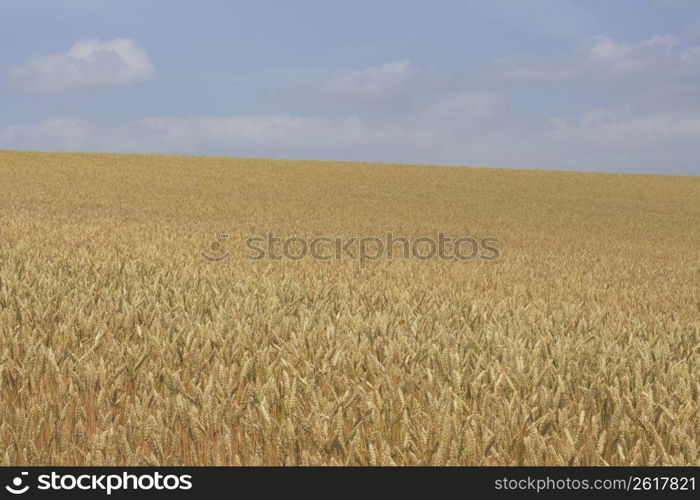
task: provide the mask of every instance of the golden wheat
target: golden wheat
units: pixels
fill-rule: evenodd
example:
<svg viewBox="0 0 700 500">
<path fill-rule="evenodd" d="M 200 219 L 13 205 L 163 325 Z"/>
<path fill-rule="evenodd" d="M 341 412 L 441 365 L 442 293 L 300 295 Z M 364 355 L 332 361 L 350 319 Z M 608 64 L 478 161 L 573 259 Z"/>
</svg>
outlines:
<svg viewBox="0 0 700 500">
<path fill-rule="evenodd" d="M 0 463 L 5 465 L 352 464 L 533 464 L 540 465 L 699 464 L 698 423 L 700 300 L 700 178 L 214 158 L 0 152 Z M 438 232 L 499 237 L 501 258 L 495 262 L 398 259 L 358 264 L 352 260 L 252 261 L 244 258 L 243 238 L 268 232 L 291 236 L 424 235 Z M 230 258 L 215 264 L 200 257 L 215 234 L 227 232 Z"/>
</svg>

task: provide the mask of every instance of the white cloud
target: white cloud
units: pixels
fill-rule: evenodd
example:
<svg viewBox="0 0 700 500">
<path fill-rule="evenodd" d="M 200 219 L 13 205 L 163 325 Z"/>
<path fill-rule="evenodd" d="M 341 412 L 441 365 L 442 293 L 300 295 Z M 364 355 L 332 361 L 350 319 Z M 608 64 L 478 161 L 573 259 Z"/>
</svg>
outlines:
<svg viewBox="0 0 700 500">
<path fill-rule="evenodd" d="M 569 116 L 533 121 L 507 112 L 511 100 L 489 91 L 460 90 L 456 84 L 424 86 L 418 73 L 409 85 L 405 82 L 417 72 L 408 61 L 400 61 L 331 79 L 323 90 L 351 98 L 339 103 L 332 115 L 327 106 L 318 115 L 282 114 L 176 117 L 172 116 L 148 117 L 105 128 L 71 118 L 55 118 L 34 124 L 19 124 L 0 129 L 0 148 L 119 152 L 210 154 L 251 157 L 314 158 L 442 164 L 483 165 L 521 168 L 648 172 L 700 173 L 700 109 L 684 103 L 683 107 L 651 106 L 641 103 L 610 109 L 596 109 Z M 519 67 L 517 77 L 535 78 L 560 79 L 640 73 L 664 65 L 687 68 L 697 64 L 700 48 L 683 49 L 674 37 L 654 37 L 635 43 L 618 42 L 607 37 L 597 37 L 586 42 L 569 56 L 572 68 L 561 62 L 536 59 L 537 63 Z M 690 91 L 678 83 L 653 86 L 650 102 L 660 102 L 657 93 L 692 102 L 694 78 L 686 78 Z M 401 109 L 387 112 L 383 104 L 393 100 Z M 369 112 L 362 113 L 362 104 L 371 104 Z"/>
<path fill-rule="evenodd" d="M 618 109 L 600 109 L 561 119 L 555 119 L 531 141 L 539 149 L 524 159 L 523 164 L 539 163 L 549 168 L 627 172 L 674 173 L 700 175 L 700 114 L 687 112 L 657 112 L 638 114 L 633 108 L 625 107 Z"/>
<path fill-rule="evenodd" d="M 263 147 L 270 145 L 285 147 L 361 144 L 365 139 L 365 132 L 361 121 L 354 117 L 335 119 L 312 116 L 272 115 L 239 115 L 227 117 L 157 117 L 142 119 L 124 124 L 113 131 L 114 138 L 109 142 L 123 143 L 125 148 L 140 151 L 177 151 L 190 152 L 210 148 L 215 149 L 243 146 Z"/>
<path fill-rule="evenodd" d="M 153 117 L 126 122 L 114 127 L 101 128 L 83 120 L 60 117 L 51 118 L 35 124 L 15 124 L 0 130 L 0 148 L 83 151 L 188 153 L 239 147 L 267 148 L 271 147 L 292 148 L 296 147 L 341 146 L 365 144 L 369 136 L 362 121 L 355 117 L 338 118 L 334 119 L 313 116 L 273 115 L 240 115 L 227 117 Z"/>
<path fill-rule="evenodd" d="M 120 86 L 140 83 L 148 80 L 154 75 L 154 69 L 147 53 L 131 39 L 116 39 L 104 42 L 94 39 L 78 41 L 66 52 L 37 56 L 31 59 L 21 66 L 11 69 L 9 75 L 12 85 L 21 90 L 39 93 L 56 92 L 93 87 Z"/>
<path fill-rule="evenodd" d="M 460 123 L 464 125 L 473 124 L 483 119 L 492 117 L 501 113 L 505 107 L 504 99 L 498 94 L 477 92 L 455 92 L 441 95 L 434 99 L 424 110 L 420 111 L 420 117 L 428 120 L 451 124 Z"/>
<path fill-rule="evenodd" d="M 612 110 L 603 109 L 590 111 L 582 114 L 561 119 L 554 119 L 549 122 L 553 128 L 553 137 L 558 140 L 574 141 L 581 143 L 613 146 L 617 148 L 627 148 L 631 146 L 640 148 L 676 140 L 692 140 L 700 142 L 700 116 L 686 113 L 669 113 L 661 112 L 635 116 L 629 108 Z"/>
<path fill-rule="evenodd" d="M 42 150 L 53 150 L 76 151 L 84 150 L 87 145 L 94 144 L 94 130 L 90 123 L 82 120 L 64 117 L 53 117 L 36 124 L 22 124 L 12 125 L 0 130 L 0 146 L 13 149 Z"/>
<path fill-rule="evenodd" d="M 433 144 L 429 152 L 435 162 L 471 164 L 517 168 L 640 173 L 671 173 L 689 175 L 700 175 L 700 113 L 638 113 L 634 108 L 592 110 L 578 115 L 552 120 L 543 125 L 534 127 L 521 123 L 472 129 L 462 134 L 451 134 L 448 129 L 438 136 L 441 142 Z"/>
<path fill-rule="evenodd" d="M 700 114 L 687 112 L 661 112 L 643 113 L 631 108 L 593 110 L 578 115 L 553 119 L 540 126 L 501 121 L 485 122 L 484 118 L 499 116 L 502 103 L 496 96 L 473 94 L 438 100 L 424 109 L 400 119 L 381 122 L 355 117 L 326 118 L 315 116 L 274 115 L 215 117 L 154 117 L 102 128 L 80 120 L 57 118 L 31 125 L 14 125 L 0 130 L 0 148 L 85 151 L 208 154 L 261 157 L 314 158 L 442 164 L 483 165 L 519 168 L 700 174 Z M 460 100 L 464 111 L 444 115 L 452 101 L 458 110 Z"/>
<path fill-rule="evenodd" d="M 321 90 L 324 94 L 332 97 L 355 98 L 363 98 L 380 96 L 399 87 L 417 71 L 409 60 L 398 60 L 359 71 L 355 71 L 338 76 L 325 83 Z"/>
<path fill-rule="evenodd" d="M 565 56 L 545 58 L 529 54 L 518 54 L 496 59 L 481 70 L 481 76 L 489 80 L 508 81 L 557 81 L 598 78 L 610 78 L 653 73 L 659 76 L 671 76 L 685 71 L 700 70 L 700 46 L 690 47 L 682 47 L 676 37 L 669 35 L 657 35 L 635 43 L 614 40 L 610 37 L 601 35 L 590 39 Z"/>
</svg>

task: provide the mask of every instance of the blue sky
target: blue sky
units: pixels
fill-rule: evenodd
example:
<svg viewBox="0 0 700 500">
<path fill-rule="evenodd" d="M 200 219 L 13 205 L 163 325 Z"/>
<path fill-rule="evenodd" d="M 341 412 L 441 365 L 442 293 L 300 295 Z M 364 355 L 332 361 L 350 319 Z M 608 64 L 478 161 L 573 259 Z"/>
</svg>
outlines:
<svg viewBox="0 0 700 500">
<path fill-rule="evenodd" d="M 642 172 L 700 175 L 700 0 L 634 0 L 334 1 L 45 0 L 0 0 L 0 149 L 23 149 L 220 155 L 246 157 L 329 159 L 618 172 Z"/>
</svg>

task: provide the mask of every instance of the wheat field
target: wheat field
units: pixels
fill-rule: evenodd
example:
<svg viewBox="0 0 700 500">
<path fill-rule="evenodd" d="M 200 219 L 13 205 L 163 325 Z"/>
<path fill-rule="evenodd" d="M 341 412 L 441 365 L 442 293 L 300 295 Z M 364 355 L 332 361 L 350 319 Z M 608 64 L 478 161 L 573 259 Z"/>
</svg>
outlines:
<svg viewBox="0 0 700 500">
<path fill-rule="evenodd" d="M 187 157 L 16 152 L 0 152 L 0 463 L 4 465 L 320 465 L 674 465 L 700 465 L 698 404 L 700 381 L 700 177 L 597 174 L 449 167 Z M 414 236 L 448 233 L 498 237 L 500 258 L 494 261 L 380 260 L 361 266 L 351 260 L 252 261 L 244 257 L 244 238 L 269 232 L 292 237 L 398 234 Z M 227 259 L 212 263 L 201 256 L 219 233 L 227 233 Z"/>
</svg>

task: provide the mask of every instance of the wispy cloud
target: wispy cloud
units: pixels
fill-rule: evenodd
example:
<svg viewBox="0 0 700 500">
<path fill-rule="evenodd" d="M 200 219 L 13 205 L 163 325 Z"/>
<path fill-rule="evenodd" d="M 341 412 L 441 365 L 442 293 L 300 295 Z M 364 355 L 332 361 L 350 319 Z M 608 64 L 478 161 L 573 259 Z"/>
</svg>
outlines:
<svg viewBox="0 0 700 500">
<path fill-rule="evenodd" d="M 11 69 L 9 73 L 10 82 L 17 89 L 28 92 L 41 93 L 59 92 L 85 88 L 131 85 L 149 80 L 154 75 L 154 68 L 147 53 L 132 39 L 118 39 L 102 42 L 96 39 L 77 41 L 68 51 L 33 57 L 22 66 Z"/>
<path fill-rule="evenodd" d="M 410 61 L 405 59 L 389 62 L 381 65 L 347 73 L 333 78 L 322 86 L 321 91 L 326 96 L 348 98 L 367 98 L 378 97 L 394 90 L 408 80 L 412 75 L 416 73 L 416 69 Z"/>
<path fill-rule="evenodd" d="M 641 113 L 631 107 L 592 110 L 577 115 L 554 118 L 539 126 L 486 120 L 500 116 L 503 102 L 491 95 L 468 94 L 438 100 L 400 120 L 379 122 L 357 116 L 333 117 L 282 115 L 237 115 L 225 117 L 155 117 L 126 122 L 113 127 L 102 127 L 80 120 L 65 118 L 55 118 L 34 124 L 17 124 L 0 130 L 0 148 L 84 151 L 209 154 L 225 154 L 235 156 L 316 158 L 510 166 L 525 168 L 652 172 L 700 173 L 700 115 L 684 112 L 663 112 Z M 450 112 L 450 103 L 454 104 L 454 112 Z"/>
<path fill-rule="evenodd" d="M 95 128 L 88 121 L 67 117 L 53 117 L 34 124 L 16 124 L 0 129 L 0 147 L 15 149 L 42 150 L 59 150 L 78 151 L 83 150 L 91 144 L 95 145 Z"/>
<path fill-rule="evenodd" d="M 307 91 L 299 93 L 297 109 L 307 111 L 270 114 L 236 114 L 208 116 L 150 116 L 109 126 L 68 117 L 56 117 L 34 123 L 19 123 L 0 129 L 0 148 L 116 152 L 219 154 L 238 156 L 372 160 L 613 171 L 700 172 L 700 117 L 697 106 L 690 105 L 700 70 L 700 47 L 686 47 L 674 36 L 655 36 L 635 42 L 618 41 L 608 36 L 596 36 L 561 57 L 519 55 L 498 59 L 477 70 L 475 76 L 464 78 L 444 72 L 436 74 L 405 59 L 337 75 L 320 84 L 309 84 Z M 15 78 L 34 76 L 32 91 L 59 91 L 90 86 L 134 83 L 148 78 L 154 72 L 147 55 L 128 39 L 103 43 L 92 40 L 78 43 L 67 53 L 34 60 L 12 73 Z M 553 113 L 536 120 L 513 111 L 515 97 L 497 86 L 483 84 L 478 78 L 516 83 L 526 81 L 580 81 L 631 77 L 624 85 L 626 94 L 619 104 L 600 108 L 579 106 L 577 114 Z M 319 96 L 323 105 L 311 112 L 304 103 L 318 104 Z M 53 75 L 51 67 L 64 69 Z M 666 79 L 651 78 L 661 73 Z M 629 98 L 633 88 L 636 98 Z"/>
<path fill-rule="evenodd" d="M 481 69 L 481 77 L 488 80 L 505 81 L 560 81 L 580 79 L 612 78 L 652 73 L 669 76 L 685 71 L 700 70 L 700 46 L 683 47 L 674 35 L 658 35 L 636 42 L 619 41 L 603 35 L 591 38 L 570 53 L 557 57 L 542 57 L 532 54 L 517 54 L 496 59 Z"/>
<path fill-rule="evenodd" d="M 554 137 L 561 139 L 574 138 L 581 142 L 613 145 L 617 147 L 641 146 L 679 140 L 695 140 L 700 141 L 700 115 L 676 112 L 675 113 L 661 112 L 638 115 L 634 113 L 632 109 L 626 107 L 618 109 L 596 109 L 577 115 L 550 120 Z M 697 162 L 700 168 L 700 157 Z"/>
</svg>

